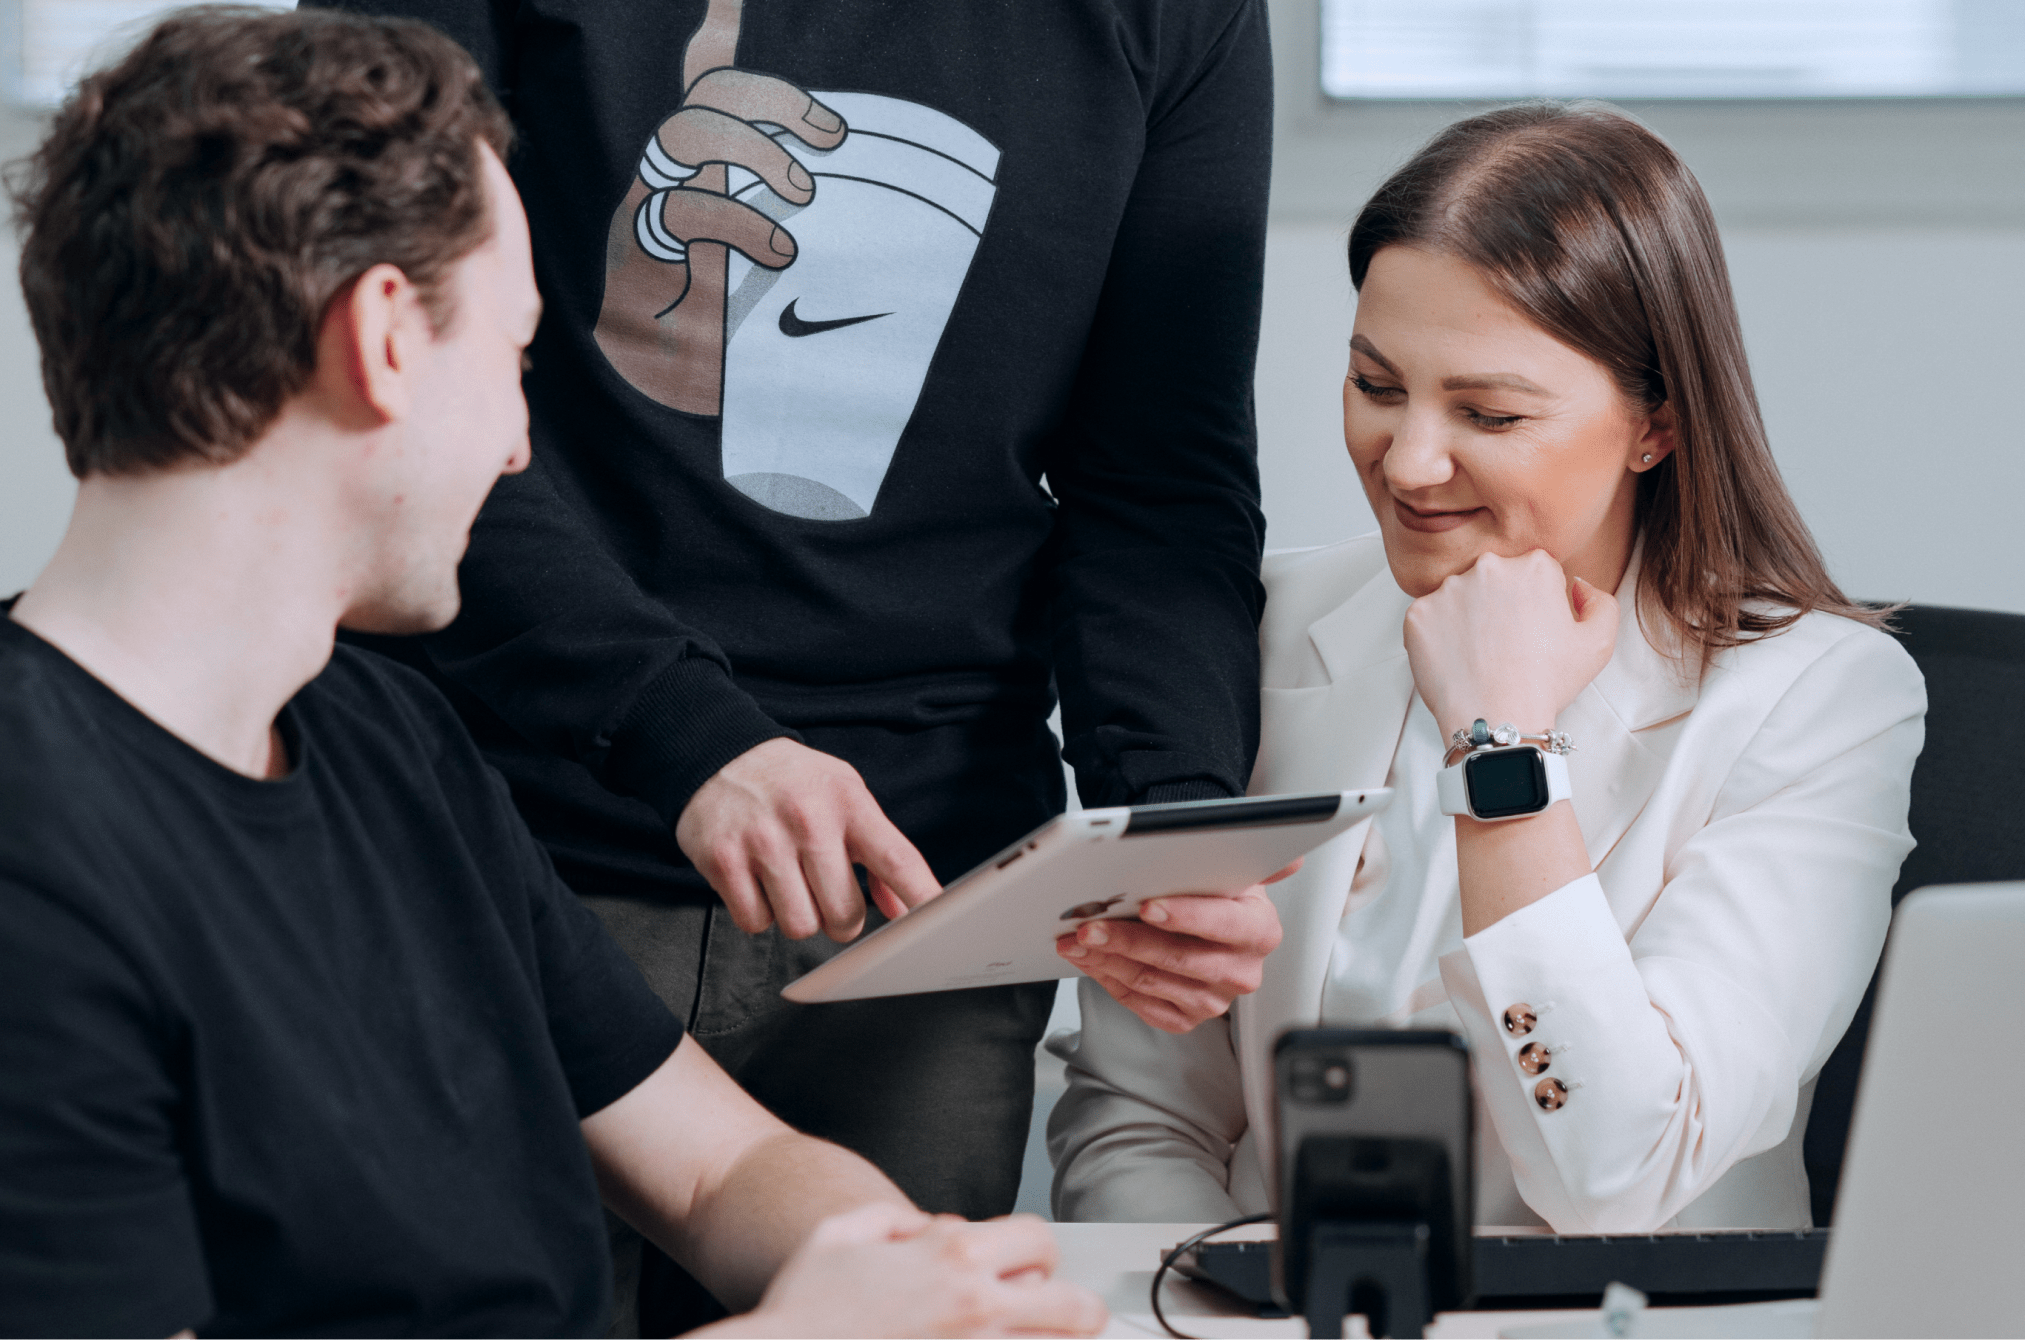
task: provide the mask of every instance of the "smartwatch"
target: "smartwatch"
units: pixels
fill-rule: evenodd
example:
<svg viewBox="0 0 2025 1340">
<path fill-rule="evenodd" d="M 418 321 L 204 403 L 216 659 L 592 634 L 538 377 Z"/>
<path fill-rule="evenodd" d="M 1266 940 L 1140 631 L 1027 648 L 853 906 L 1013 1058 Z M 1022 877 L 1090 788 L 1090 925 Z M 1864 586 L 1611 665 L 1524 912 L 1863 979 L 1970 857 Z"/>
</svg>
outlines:
<svg viewBox="0 0 2025 1340">
<path fill-rule="evenodd" d="M 1527 743 L 1501 747 L 1480 748 L 1437 773 L 1437 793 L 1443 815 L 1465 815 L 1485 822 L 1529 817 L 1572 795 L 1565 757 Z"/>
</svg>

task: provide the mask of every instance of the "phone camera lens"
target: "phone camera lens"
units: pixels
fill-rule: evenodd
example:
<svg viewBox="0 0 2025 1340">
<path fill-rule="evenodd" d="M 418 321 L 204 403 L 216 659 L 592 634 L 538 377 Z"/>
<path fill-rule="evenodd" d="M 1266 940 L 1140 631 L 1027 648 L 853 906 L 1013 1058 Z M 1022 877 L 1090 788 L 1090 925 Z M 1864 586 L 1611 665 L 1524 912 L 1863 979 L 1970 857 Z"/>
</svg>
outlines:
<svg viewBox="0 0 2025 1340">
<path fill-rule="evenodd" d="M 1352 1078 L 1349 1059 L 1342 1056 L 1308 1056 L 1292 1057 L 1289 1073 L 1289 1093 L 1297 1100 L 1310 1103 L 1337 1104 L 1346 1103 L 1351 1094 Z"/>
</svg>

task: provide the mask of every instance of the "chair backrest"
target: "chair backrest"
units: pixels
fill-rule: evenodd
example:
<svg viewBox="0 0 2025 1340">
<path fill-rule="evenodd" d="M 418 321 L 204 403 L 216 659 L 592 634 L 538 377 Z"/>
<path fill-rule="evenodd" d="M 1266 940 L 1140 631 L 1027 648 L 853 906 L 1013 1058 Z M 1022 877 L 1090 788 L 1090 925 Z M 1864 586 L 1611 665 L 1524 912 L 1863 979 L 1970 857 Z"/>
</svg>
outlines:
<svg viewBox="0 0 2025 1340">
<path fill-rule="evenodd" d="M 1927 886 L 2025 879 L 2025 826 L 2013 804 L 2025 791 L 2025 614 L 1912 605 L 1895 616 L 1898 636 L 1925 676 L 1929 704 L 1925 745 L 1911 780 L 1910 828 L 1918 844 L 1906 861 L 1892 895 L 1894 906 L 1910 891 Z M 1876 988 L 1875 976 L 1850 1028 L 1821 1073 L 1803 1146 L 1816 1225 L 1832 1223 L 1835 1199 Z"/>
</svg>

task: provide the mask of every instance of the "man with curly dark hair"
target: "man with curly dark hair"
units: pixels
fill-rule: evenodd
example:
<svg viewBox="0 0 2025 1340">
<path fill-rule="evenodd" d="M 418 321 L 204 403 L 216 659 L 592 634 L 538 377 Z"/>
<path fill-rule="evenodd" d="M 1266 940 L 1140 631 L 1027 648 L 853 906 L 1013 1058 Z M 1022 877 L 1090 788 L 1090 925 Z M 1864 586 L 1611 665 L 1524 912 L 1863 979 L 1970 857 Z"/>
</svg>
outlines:
<svg viewBox="0 0 2025 1340">
<path fill-rule="evenodd" d="M 924 1215 L 862 1157 L 791 1130 L 744 1093 L 703 1053 L 553 869 L 441 696 L 407 669 L 332 642 L 338 625 L 382 633 L 441 628 L 459 609 L 456 565 L 486 491 L 529 459 L 520 367 L 540 314 L 525 216 L 501 160 L 509 127 L 468 56 L 423 24 L 213 8 L 173 17 L 116 66 L 85 79 L 13 185 L 25 237 L 21 272 L 59 431 L 81 488 L 59 552 L 0 626 L 0 1334 L 601 1334 L 611 1306 L 603 1199 L 737 1309 L 729 1334 L 943 1334 L 1099 1327 L 1104 1309 L 1089 1293 L 1051 1278 L 1053 1240 L 1036 1220 L 973 1224 Z"/>
</svg>

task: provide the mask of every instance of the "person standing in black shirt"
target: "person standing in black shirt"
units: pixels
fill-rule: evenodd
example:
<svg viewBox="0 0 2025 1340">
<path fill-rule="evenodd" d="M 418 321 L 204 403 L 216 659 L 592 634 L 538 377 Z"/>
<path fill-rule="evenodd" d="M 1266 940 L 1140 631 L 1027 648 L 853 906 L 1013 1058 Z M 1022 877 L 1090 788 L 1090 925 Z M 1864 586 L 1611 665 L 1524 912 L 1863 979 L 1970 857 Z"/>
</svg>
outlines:
<svg viewBox="0 0 2025 1340">
<path fill-rule="evenodd" d="M 970 1225 L 930 1218 L 860 1156 L 793 1131 L 739 1090 L 693 1041 L 551 866 L 441 696 L 410 671 L 332 642 L 338 624 L 392 634 L 442 627 L 459 607 L 455 567 L 485 491 L 528 459 L 519 367 L 539 314 L 524 217 L 501 161 L 508 125 L 465 54 L 422 24 L 225 10 L 173 17 L 118 66 L 85 79 L 20 181 L 23 283 L 79 498 L 60 550 L 27 593 L 0 606 L 0 1285 L 0 1334 L 603 1334 L 612 1298 L 600 1195 L 738 1310 L 726 1334 L 912 1334 L 1101 1326 L 1097 1299 L 1048 1275 L 1054 1247 L 1038 1221 Z"/>
<path fill-rule="evenodd" d="M 556 862 L 716 1057 L 775 1112 L 867 1154 L 923 1204 L 979 1216 L 1011 1208 L 1031 1103 L 1032 1055 L 1054 992 L 1048 984 L 799 1008 L 777 993 L 867 924 L 916 902 L 1065 806 L 1049 712 L 1059 692 L 1069 759 L 1089 805 L 1241 795 L 1257 744 L 1260 516 L 1252 396 L 1270 147 L 1270 67 L 1263 0 L 326 0 L 434 21 L 473 52 L 522 132 L 512 169 L 528 207 L 547 314 L 532 350 L 533 465 L 489 500 L 463 568 L 465 614 L 414 660 L 443 684 Z M 1131 925 L 1063 951 L 1154 1027 L 1186 1031 L 1253 987 L 1279 930 L 1269 899 L 1257 890 L 1168 901 L 1166 927 Z"/>
</svg>

